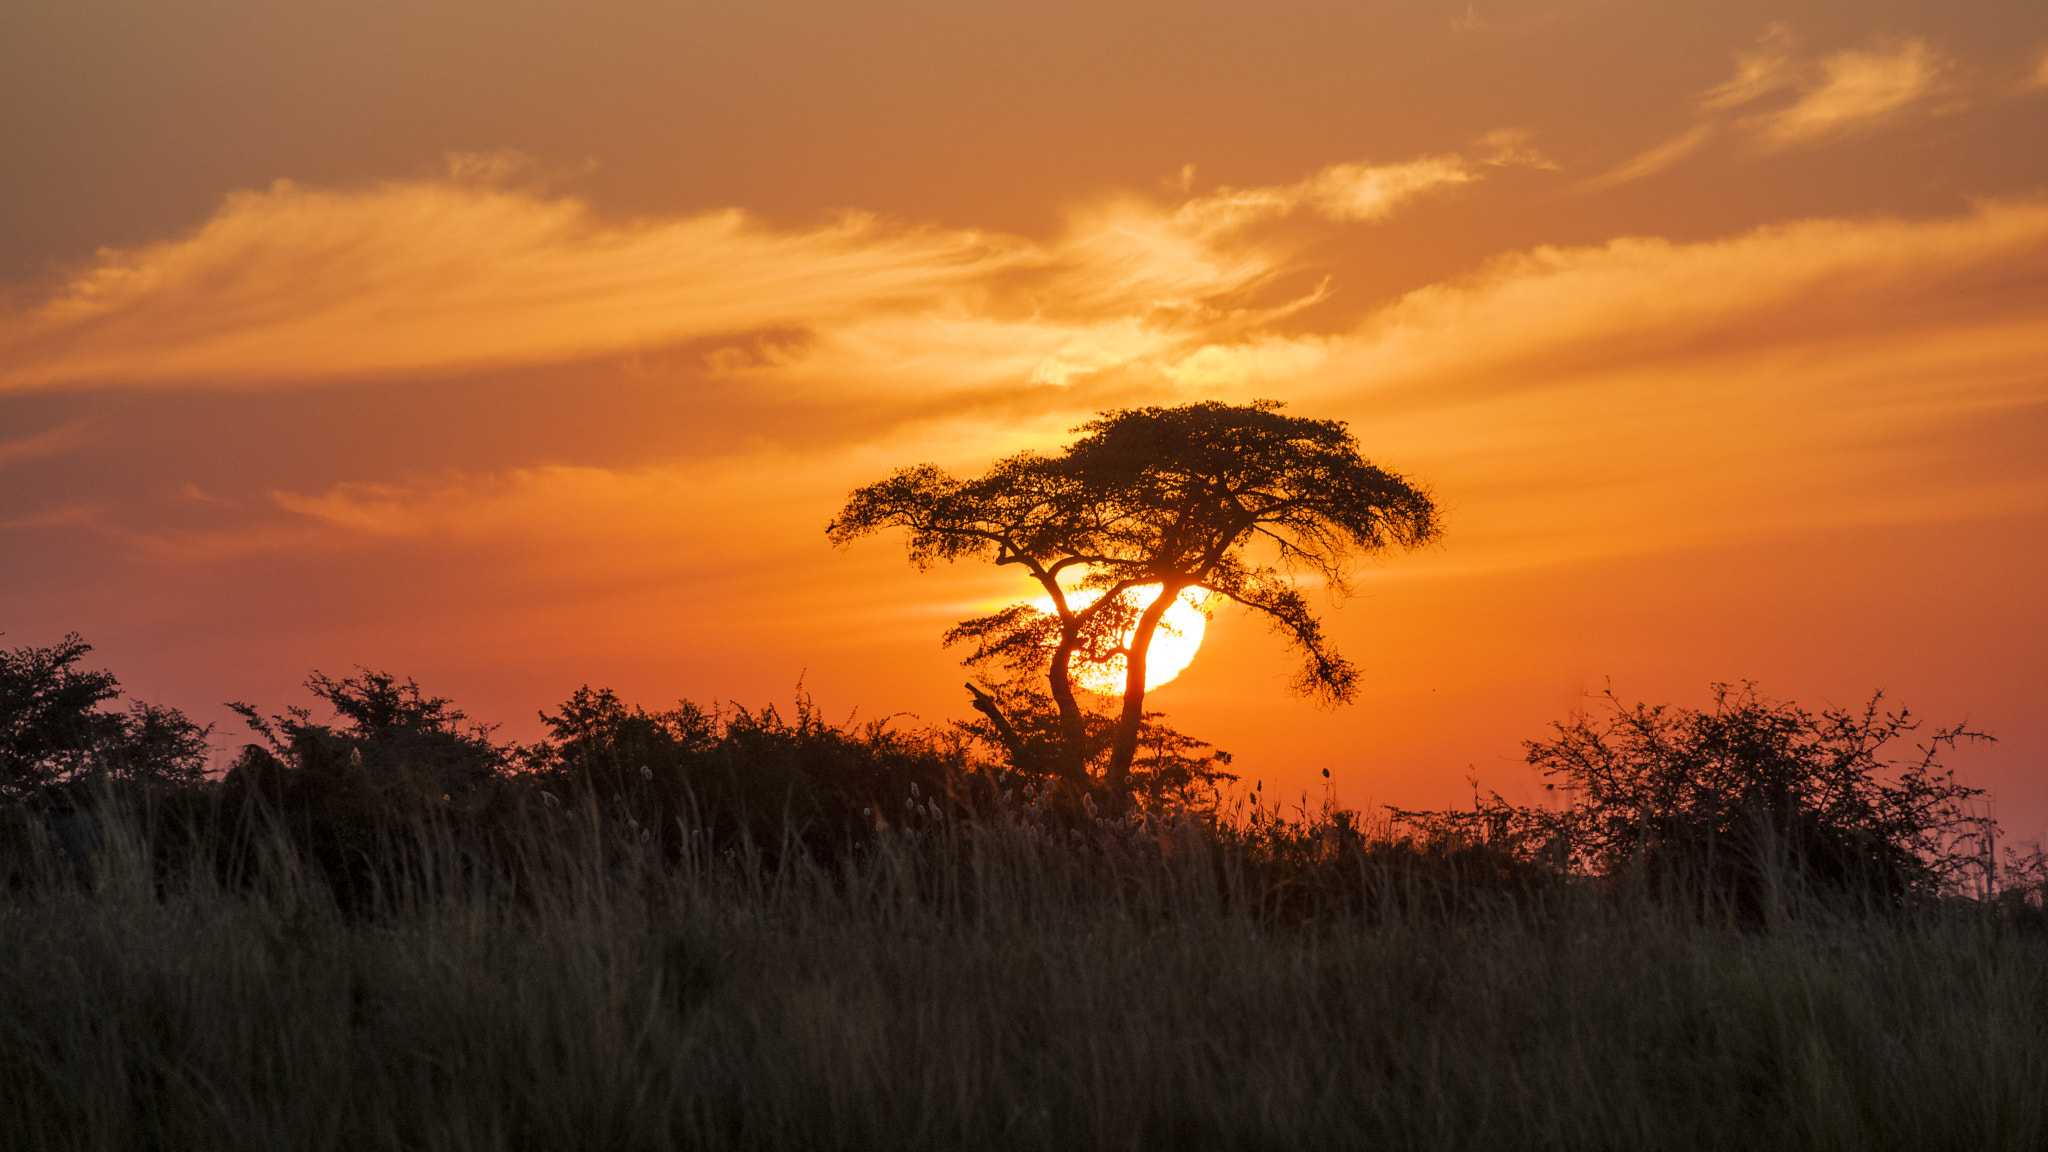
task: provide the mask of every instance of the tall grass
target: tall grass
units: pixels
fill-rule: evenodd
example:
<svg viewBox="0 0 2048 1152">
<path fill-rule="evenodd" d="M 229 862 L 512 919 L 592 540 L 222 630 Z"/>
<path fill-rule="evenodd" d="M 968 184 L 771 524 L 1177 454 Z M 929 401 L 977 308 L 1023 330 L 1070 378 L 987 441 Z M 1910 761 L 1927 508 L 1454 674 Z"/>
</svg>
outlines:
<svg viewBox="0 0 2048 1152">
<path fill-rule="evenodd" d="M 1343 875 L 1317 889 L 1236 840 L 1161 827 L 1154 836 L 1049 833 L 1017 820 L 886 832 L 828 858 L 803 851 L 794 831 L 779 846 L 681 837 L 667 850 L 593 804 L 527 812 L 488 850 L 429 819 L 388 838 L 366 897 L 344 904 L 284 828 L 218 811 L 184 821 L 109 802 L 92 837 L 60 843 L 39 823 L 16 820 L 0 917 L 0 1149 L 1001 1148 L 2042 1148 L 2048 1138 L 2048 940 L 1975 904 L 1858 911 L 1780 898 L 1763 925 L 1584 883 L 1510 886 L 1483 868 L 1382 843 L 1325 862 Z"/>
</svg>

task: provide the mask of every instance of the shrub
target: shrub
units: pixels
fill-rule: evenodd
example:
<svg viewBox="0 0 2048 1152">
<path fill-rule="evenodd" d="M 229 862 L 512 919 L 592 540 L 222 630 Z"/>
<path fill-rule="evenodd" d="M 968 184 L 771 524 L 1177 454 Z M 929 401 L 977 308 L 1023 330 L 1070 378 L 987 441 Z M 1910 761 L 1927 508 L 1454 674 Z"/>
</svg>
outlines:
<svg viewBox="0 0 2048 1152">
<path fill-rule="evenodd" d="M 1815 712 L 1764 697 L 1748 684 L 1714 684 L 1714 704 L 1702 710 L 1622 703 L 1608 690 L 1604 717 L 1582 712 L 1557 725 L 1554 739 L 1526 743 L 1528 764 L 1561 781 L 1571 800 L 1561 811 L 1515 806 L 1494 796 L 1467 812 L 1395 812 L 1399 819 L 1430 834 L 1475 839 L 1608 878 L 1632 876 L 1683 892 L 1711 891 L 1753 911 L 1769 885 L 1782 878 L 1819 891 L 1856 894 L 1893 902 L 1950 888 L 1976 863 L 1976 821 L 1965 805 L 1982 791 L 1960 784 L 1936 757 L 1960 740 L 1990 738 L 1958 727 L 1935 729 L 1910 758 L 1891 758 L 1888 748 L 1921 726 L 1906 710 L 1885 711 L 1880 693 L 1859 709 Z"/>
<path fill-rule="evenodd" d="M 660 713 L 625 704 L 613 691 L 583 686 L 555 714 L 541 713 L 552 738 L 519 751 L 533 782 L 561 797 L 620 808 L 654 837 L 670 839 L 682 824 L 724 843 L 746 839 L 773 852 L 792 833 L 811 852 L 829 855 L 875 824 L 874 813 L 900 804 L 915 791 L 926 796 L 962 795 L 977 767 L 964 740 L 939 729 L 896 729 L 889 718 L 837 726 L 826 721 L 800 689 L 793 720 L 771 705 L 758 710 L 736 707 L 708 710 L 687 701 Z"/>
<path fill-rule="evenodd" d="M 203 779 L 207 764 L 209 727 L 194 722 L 177 710 L 134 701 L 124 713 L 101 708 L 122 693 L 113 673 L 79 669 L 76 664 L 93 648 L 74 632 L 52 647 L 0 650 L 0 799 L 23 799 L 98 774 L 129 780 L 192 783 Z"/>
</svg>

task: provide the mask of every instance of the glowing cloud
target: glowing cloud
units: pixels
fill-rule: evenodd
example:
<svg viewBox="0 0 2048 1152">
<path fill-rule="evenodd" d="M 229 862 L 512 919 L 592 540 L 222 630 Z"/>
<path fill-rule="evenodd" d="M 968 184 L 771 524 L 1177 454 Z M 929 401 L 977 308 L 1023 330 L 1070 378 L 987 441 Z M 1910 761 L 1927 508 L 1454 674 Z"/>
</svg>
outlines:
<svg viewBox="0 0 2048 1152">
<path fill-rule="evenodd" d="M 107 251 L 40 304 L 0 316 L 0 390 L 127 384 L 270 388 L 306 381 L 553 362 L 775 330 L 804 331 L 819 350 L 858 348 L 907 363 L 965 343 L 1006 372 L 1056 383 L 1141 358 L 1176 359 L 1303 300 L 1247 311 L 1244 296 L 1272 278 L 1285 257 L 1236 235 L 1242 228 L 1302 211 L 1333 221 L 1379 221 L 1426 192 L 1479 178 L 1461 158 L 1440 156 L 1392 165 L 1334 164 L 1293 185 L 1222 191 L 1166 206 L 1124 198 L 1078 212 L 1050 244 L 983 232 L 902 227 L 854 214 L 812 231 L 772 231 L 737 211 L 625 224 L 604 223 L 579 202 L 481 185 L 515 159 L 463 157 L 450 162 L 463 178 L 383 184 L 352 192 L 310 190 L 287 182 L 233 197 L 191 237 L 126 251 Z"/>
<path fill-rule="evenodd" d="M 1802 92 L 1797 102 L 1785 109 L 1742 121 L 1763 147 L 1783 148 L 1881 124 L 1919 100 L 1943 90 L 1950 62 L 1920 40 L 1907 40 L 1885 51 L 1843 51 L 1820 61 L 1820 82 Z"/>
<path fill-rule="evenodd" d="M 1477 178 L 1462 158 L 1436 157 L 1399 165 L 1375 167 L 1357 164 L 1342 164 L 1327 168 L 1302 186 L 1307 201 L 1319 212 L 1332 220 L 1369 221 L 1385 219 L 1417 196 L 1440 187 L 1470 182 Z"/>
<path fill-rule="evenodd" d="M 1897 522 L 2012 513 L 2044 507 L 2048 477 L 2012 461 L 1973 463 L 1971 429 L 2045 410 L 2048 382 L 2036 367 L 2048 354 L 2048 202 L 1988 204 L 1969 216 L 1937 221 L 1808 221 L 1701 244 L 1630 238 L 1591 248 L 1541 249 L 1503 260 L 1467 280 L 1418 290 L 1347 337 L 1326 341 L 1324 366 L 1293 394 L 1302 405 L 1369 414 L 1374 430 L 1464 502 L 1453 528 L 1460 563 L 1525 564 L 1631 550 L 1651 550 L 1825 523 Z"/>
<path fill-rule="evenodd" d="M 1953 62 L 1920 39 L 1906 39 L 1878 49 L 1841 51 L 1818 60 L 1800 57 L 1796 40 L 1784 24 L 1769 25 L 1754 49 L 1737 54 L 1735 75 L 1699 97 L 1701 123 L 1598 176 L 1580 182 L 1575 189 L 1582 193 L 1598 192 L 1657 173 L 1694 154 L 1725 129 L 1737 132 L 1758 152 L 1772 152 L 1877 128 L 1929 97 L 1948 91 Z M 1797 93 L 1792 104 L 1731 119 L 1732 112 L 1786 91 Z"/>
<path fill-rule="evenodd" d="M 1575 190 L 1585 193 L 1596 192 L 1652 175 L 1691 155 L 1714 136 L 1717 127 L 1711 123 L 1703 123 L 1680 135 L 1641 154 L 1604 174 L 1579 182 Z"/>
<path fill-rule="evenodd" d="M 173 382 L 230 386 L 561 359 L 843 315 L 852 307 L 883 311 L 1014 265 L 1027 255 L 1016 242 L 965 232 L 896 229 L 856 216 L 810 232 L 772 233 L 735 211 L 621 227 L 600 223 L 581 203 L 446 181 L 387 184 L 356 192 L 314 191 L 281 181 L 267 191 L 236 194 L 191 237 L 130 251 L 108 251 L 41 306 L 0 318 L 0 386 L 14 389 L 89 383 Z"/>
<path fill-rule="evenodd" d="M 1736 71 L 1733 77 L 1706 93 L 1700 100 L 1701 110 L 1712 111 L 1741 106 L 1797 83 L 1804 67 L 1797 58 L 1797 44 L 1788 27 L 1780 22 L 1766 28 L 1754 49 L 1736 54 Z"/>
<path fill-rule="evenodd" d="M 12 441 L 0 442 L 0 468 L 13 461 L 55 455 L 71 451 L 87 442 L 87 421 L 76 420 L 41 433 Z"/>
<path fill-rule="evenodd" d="M 2038 507 L 2048 492 L 2041 477 L 1947 461 L 1941 452 L 1967 452 L 1968 436 L 1935 434 L 2048 403 L 2048 202 L 2016 200 L 1933 221 L 1807 221 L 1692 245 L 1641 237 L 1581 248 L 1543 248 L 1498 260 L 1467 278 L 1418 290 L 1353 327 L 1310 337 L 1251 329 L 1231 344 L 1205 344 L 1176 355 L 1155 337 L 1068 351 L 1105 371 L 1137 356 L 1155 372 L 1133 396 L 1256 397 L 1280 380 L 1298 407 L 1351 419 L 1460 501 L 1454 526 L 1458 564 L 1527 564 L 1670 547 L 1809 524 L 1951 518 Z M 559 542 L 537 553 L 603 572 L 617 552 L 686 556 L 705 542 L 808 540 L 835 495 L 905 458 L 980 464 L 993 454 L 1054 443 L 1101 400 L 1091 393 L 1048 399 L 1020 420 L 1015 391 L 1027 367 L 1003 341 L 959 337 L 911 373 L 897 356 L 930 332 L 911 325 L 884 341 L 855 328 L 800 363 L 749 368 L 766 380 L 790 373 L 897 381 L 866 399 L 885 415 L 801 455 L 771 448 L 622 469 L 545 467 L 494 474 L 341 485 L 322 493 L 274 497 L 301 527 L 248 545 L 280 548 L 312 529 L 335 539 Z M 926 381 L 965 374 L 991 379 L 1010 371 L 1009 385 L 934 405 Z"/>
</svg>

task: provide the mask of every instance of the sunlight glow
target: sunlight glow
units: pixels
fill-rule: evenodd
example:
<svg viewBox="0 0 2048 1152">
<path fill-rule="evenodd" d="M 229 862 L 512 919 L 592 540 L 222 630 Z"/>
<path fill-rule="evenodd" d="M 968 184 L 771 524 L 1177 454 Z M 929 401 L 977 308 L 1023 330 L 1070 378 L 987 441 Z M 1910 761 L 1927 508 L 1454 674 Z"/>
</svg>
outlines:
<svg viewBox="0 0 2048 1152">
<path fill-rule="evenodd" d="M 1165 611 L 1147 653 L 1146 686 L 1147 692 L 1174 679 L 1191 663 L 1202 641 L 1210 611 L 1211 595 L 1200 589 L 1188 589 Z M 1073 682 L 1078 688 L 1104 696 L 1122 696 L 1127 669 L 1126 660 L 1120 655 L 1096 663 L 1076 658 L 1071 668 Z M 1159 593 L 1160 584 L 1138 586 L 1123 594 L 1135 609 L 1147 604 Z M 1101 594 L 1095 590 L 1069 592 L 1069 602 L 1078 608 L 1092 603 Z M 1052 611 L 1050 597 L 1040 597 L 1032 604 L 1042 612 Z M 1127 645 L 1135 634 L 1135 629 L 1122 640 Z"/>
</svg>

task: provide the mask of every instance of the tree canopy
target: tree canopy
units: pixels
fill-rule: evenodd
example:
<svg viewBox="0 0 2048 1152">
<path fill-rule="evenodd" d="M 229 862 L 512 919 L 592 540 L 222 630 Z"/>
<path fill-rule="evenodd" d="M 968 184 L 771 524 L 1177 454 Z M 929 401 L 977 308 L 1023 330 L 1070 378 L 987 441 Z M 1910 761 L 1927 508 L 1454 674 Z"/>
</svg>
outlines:
<svg viewBox="0 0 2048 1152">
<path fill-rule="evenodd" d="M 1344 422 L 1290 417 L 1277 400 L 1235 405 L 1213 402 L 1107 411 L 1073 430 L 1081 436 L 1058 456 L 1027 452 L 997 461 L 983 476 L 962 480 L 931 464 L 915 465 L 853 492 L 826 532 L 836 545 L 889 528 L 906 529 L 909 558 L 919 567 L 969 558 L 1019 566 L 1045 590 L 1050 612 L 1021 603 L 956 626 L 947 642 L 972 644 L 968 665 L 1046 677 L 1063 733 L 1060 773 L 1079 786 L 1098 783 L 1115 797 L 1125 792 L 1143 721 L 1147 659 L 1156 629 L 1168 608 L 1189 589 L 1222 598 L 1262 615 L 1302 658 L 1295 689 L 1328 702 L 1347 702 L 1355 692 L 1356 670 L 1329 642 L 1297 578 L 1307 576 L 1341 597 L 1357 558 L 1434 541 L 1442 532 L 1440 513 L 1426 489 L 1366 460 Z M 1082 754 L 1086 726 L 1074 683 L 1074 663 L 1118 659 L 1125 661 L 1124 691 L 1108 762 L 1100 781 L 1090 781 Z M 989 712 L 991 699 L 977 692 L 977 706 Z"/>
<path fill-rule="evenodd" d="M 209 727 L 198 724 L 175 709 L 134 701 L 124 713 L 101 708 L 123 693 L 112 673 L 76 667 L 92 647 L 74 632 L 53 646 L 0 649 L 0 800 L 24 797 L 100 773 L 116 777 L 190 783 L 204 778 Z"/>
</svg>

